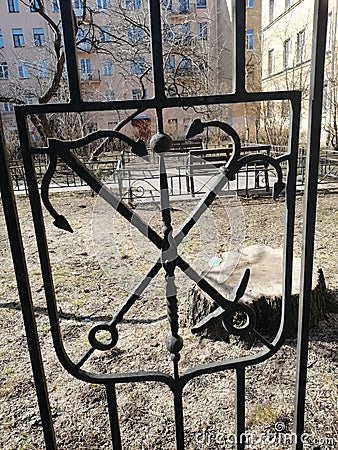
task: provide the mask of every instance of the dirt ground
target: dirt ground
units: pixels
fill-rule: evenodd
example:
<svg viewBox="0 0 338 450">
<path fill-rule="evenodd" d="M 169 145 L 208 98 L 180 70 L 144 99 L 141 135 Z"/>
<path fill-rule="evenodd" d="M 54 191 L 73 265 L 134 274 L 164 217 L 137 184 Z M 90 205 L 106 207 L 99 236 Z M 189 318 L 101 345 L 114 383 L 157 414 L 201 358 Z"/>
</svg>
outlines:
<svg viewBox="0 0 338 450">
<path fill-rule="evenodd" d="M 158 257 L 158 251 L 124 221 L 105 207 L 101 200 L 87 192 L 67 193 L 53 194 L 51 199 L 55 209 L 66 217 L 74 230 L 73 234 L 55 228 L 48 213 L 44 210 L 47 238 L 59 313 L 59 321 L 66 351 L 74 361 L 78 361 L 88 348 L 88 330 L 97 321 L 110 319 L 130 290 Z M 42 352 L 58 446 L 61 450 L 100 449 L 112 448 L 105 390 L 100 385 L 76 380 L 59 364 L 53 347 L 39 263 L 38 252 L 27 198 L 21 195 L 17 200 Z M 44 448 L 42 432 L 22 318 L 2 210 L 0 220 L 0 379 L 0 448 L 8 450 Z M 236 199 L 227 197 L 216 202 L 183 243 L 180 252 L 199 271 L 229 256 L 229 252 L 254 244 L 265 244 L 277 249 L 283 246 L 285 203 L 283 199 L 275 201 L 269 198 Z M 247 369 L 246 405 L 246 424 L 250 437 L 248 449 L 290 449 L 295 382 L 296 340 L 288 340 L 275 356 L 265 362 Z M 163 273 L 161 271 L 150 286 L 128 312 L 119 327 L 119 341 L 112 351 L 94 353 L 84 367 L 96 373 L 148 370 L 158 370 L 171 375 L 172 366 L 165 342 L 168 331 Z M 308 372 L 305 449 L 338 449 L 338 315 L 328 312 L 326 319 L 311 330 Z M 189 383 L 184 392 L 186 449 L 232 449 L 234 428 L 234 375 L 232 371 L 198 377 Z M 175 449 L 175 440 L 172 396 L 168 388 L 158 383 L 117 385 L 117 393 L 123 449 Z M 333 292 L 338 291 L 338 193 L 319 194 L 315 251 L 316 266 L 322 268 L 328 286 Z M 184 344 L 181 354 L 180 368 L 182 372 L 199 364 L 257 353 L 261 349 L 258 343 L 248 350 L 239 345 L 216 342 L 192 335 L 189 329 L 182 326 L 180 331 Z M 160 233 L 162 228 L 158 204 L 147 203 L 136 205 L 136 211 Z M 303 198 L 300 194 L 297 198 L 295 225 L 295 256 L 301 256 L 301 233 L 303 222 Z M 173 221 L 176 229 L 194 205 L 188 200 L 173 203 Z M 192 283 L 184 274 L 176 274 L 180 314 Z"/>
</svg>

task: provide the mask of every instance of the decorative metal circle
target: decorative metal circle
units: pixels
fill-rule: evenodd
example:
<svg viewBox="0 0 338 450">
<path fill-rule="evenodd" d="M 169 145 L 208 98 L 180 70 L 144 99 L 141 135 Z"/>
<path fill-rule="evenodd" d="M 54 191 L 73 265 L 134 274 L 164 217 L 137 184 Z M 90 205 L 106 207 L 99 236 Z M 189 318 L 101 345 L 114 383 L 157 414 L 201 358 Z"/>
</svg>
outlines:
<svg viewBox="0 0 338 450">
<path fill-rule="evenodd" d="M 244 304 L 239 304 L 241 305 L 237 305 L 224 314 L 222 321 L 224 326 L 229 333 L 240 336 L 245 336 L 255 328 L 256 324 L 256 319 L 255 314 L 252 308 L 248 305 Z"/>
<path fill-rule="evenodd" d="M 103 351 L 109 350 L 113 348 L 116 344 L 118 340 L 118 333 L 116 327 L 112 326 L 105 322 L 99 322 L 93 326 L 90 330 L 88 334 L 88 339 L 93 348 Z M 103 332 L 107 333 L 111 336 L 108 340 L 104 341 L 99 339 L 98 335 Z"/>
</svg>

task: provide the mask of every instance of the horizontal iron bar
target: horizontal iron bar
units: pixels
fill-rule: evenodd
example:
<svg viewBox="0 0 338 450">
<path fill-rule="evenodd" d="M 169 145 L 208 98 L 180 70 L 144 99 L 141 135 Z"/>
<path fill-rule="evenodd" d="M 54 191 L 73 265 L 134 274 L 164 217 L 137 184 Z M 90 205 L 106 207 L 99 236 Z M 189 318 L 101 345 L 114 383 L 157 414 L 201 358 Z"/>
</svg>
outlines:
<svg viewBox="0 0 338 450">
<path fill-rule="evenodd" d="M 220 95 L 192 97 L 168 98 L 161 99 L 160 104 L 157 98 L 142 100 L 116 101 L 112 102 L 88 102 L 66 103 L 52 104 L 30 105 L 18 105 L 14 107 L 19 113 L 29 115 L 29 114 L 65 112 L 89 112 L 114 110 L 145 109 L 167 108 L 180 107 L 199 106 L 215 104 L 223 104 L 264 101 L 279 100 L 298 100 L 301 95 L 301 91 L 272 91 L 270 92 L 255 92 L 245 93 L 240 95 L 235 93 Z"/>
</svg>

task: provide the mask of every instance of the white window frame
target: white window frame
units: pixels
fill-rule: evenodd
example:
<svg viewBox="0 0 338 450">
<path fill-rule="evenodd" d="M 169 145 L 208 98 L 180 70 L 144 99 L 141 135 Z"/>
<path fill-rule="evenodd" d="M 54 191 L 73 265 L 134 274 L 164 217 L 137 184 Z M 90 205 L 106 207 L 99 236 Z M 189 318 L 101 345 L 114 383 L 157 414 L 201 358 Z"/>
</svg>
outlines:
<svg viewBox="0 0 338 450">
<path fill-rule="evenodd" d="M 30 78 L 29 72 L 28 65 L 27 61 L 18 61 L 18 77 L 21 79 L 26 79 Z"/>
</svg>

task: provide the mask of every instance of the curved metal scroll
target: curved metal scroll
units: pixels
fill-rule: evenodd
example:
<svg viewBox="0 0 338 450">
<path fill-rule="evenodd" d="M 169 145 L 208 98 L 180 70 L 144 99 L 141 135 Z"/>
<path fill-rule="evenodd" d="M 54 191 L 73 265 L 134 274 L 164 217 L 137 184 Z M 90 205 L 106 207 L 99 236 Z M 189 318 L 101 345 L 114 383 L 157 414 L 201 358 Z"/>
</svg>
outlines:
<svg viewBox="0 0 338 450">
<path fill-rule="evenodd" d="M 110 321 L 97 323 L 89 331 L 88 340 L 91 347 L 78 362 L 72 362 L 65 352 L 59 327 L 55 325 L 58 321 L 55 307 L 51 312 L 52 329 L 59 357 L 65 368 L 75 376 L 87 381 L 105 383 L 116 381 L 134 381 L 155 380 L 165 382 L 174 390 L 174 382 L 180 381 L 181 389 L 190 379 L 202 374 L 255 364 L 272 356 L 279 348 L 284 340 L 285 328 L 284 320 L 287 305 L 284 298 L 282 309 L 282 319 L 279 331 L 273 342 L 269 342 L 255 330 L 256 317 L 252 309 L 240 301 L 245 291 L 250 275 L 249 268 L 244 272 L 229 298 L 225 298 L 220 292 L 194 270 L 178 253 L 179 245 L 230 179 L 234 177 L 243 165 L 255 161 L 261 161 L 271 165 L 276 169 L 277 179 L 274 188 L 274 199 L 278 196 L 285 186 L 279 160 L 266 155 L 259 154 L 240 156 L 241 148 L 239 136 L 228 124 L 216 121 L 204 123 L 196 119 L 187 133 L 189 138 L 203 131 L 206 126 L 218 126 L 233 139 L 234 145 L 230 159 L 220 170 L 210 190 L 200 201 L 185 222 L 174 232 L 171 225 L 170 208 L 166 169 L 162 151 L 170 151 L 170 137 L 160 134 L 155 136 L 156 146 L 152 149 L 159 154 L 160 168 L 160 183 L 162 218 L 164 226 L 164 234 L 163 238 L 133 210 L 121 200 L 88 170 L 71 150 L 103 137 L 110 136 L 118 137 L 128 143 L 135 154 L 146 156 L 145 144 L 140 141 L 136 142 L 122 134 L 111 131 L 99 131 L 75 141 L 64 141 L 50 138 L 48 147 L 40 150 L 50 155 L 51 162 L 42 184 L 42 198 L 48 210 L 56 222 L 61 217 L 51 205 L 48 196 L 49 183 L 56 166 L 56 158 L 59 157 L 80 177 L 112 207 L 153 243 L 160 251 L 159 258 L 112 317 Z M 174 377 L 160 372 L 146 372 L 111 374 L 100 374 L 88 373 L 81 368 L 95 350 L 104 351 L 112 349 L 118 342 L 118 325 L 156 275 L 163 267 L 167 285 L 167 303 L 168 321 L 170 325 L 170 334 L 167 339 L 167 348 L 171 354 L 174 366 Z M 193 334 L 198 332 L 217 319 L 221 318 L 225 327 L 230 333 L 242 335 L 253 333 L 263 344 L 266 348 L 258 354 L 237 359 L 214 362 L 195 367 L 180 375 L 179 370 L 179 353 L 184 343 L 178 334 L 179 326 L 178 322 L 177 297 L 175 283 L 175 268 L 180 269 L 219 305 L 217 309 L 192 329 Z M 235 327 L 234 318 L 238 312 L 246 316 L 246 324 L 241 327 Z M 101 332 L 108 333 L 109 337 L 104 343 L 98 338 Z"/>
<path fill-rule="evenodd" d="M 127 143 L 130 147 L 131 152 L 138 156 L 148 160 L 148 153 L 145 144 L 142 140 L 135 141 L 122 133 L 112 130 L 100 130 L 79 139 L 70 141 L 54 139 L 49 139 L 49 151 L 45 152 L 50 154 L 50 162 L 47 171 L 43 178 L 41 186 L 41 197 L 46 208 L 51 215 L 55 219 L 53 223 L 56 227 L 63 229 L 70 232 L 73 232 L 72 228 L 65 217 L 57 213 L 57 212 L 53 207 L 49 199 L 49 193 L 50 183 L 57 167 L 57 154 L 65 155 L 67 160 L 67 152 L 69 155 L 68 162 L 70 159 L 69 149 L 76 149 L 102 138 L 110 137 L 114 137 Z M 90 173 L 82 163 L 82 169 L 85 169 L 86 174 Z M 76 164 L 81 164 L 79 160 L 76 157 Z"/>
</svg>

